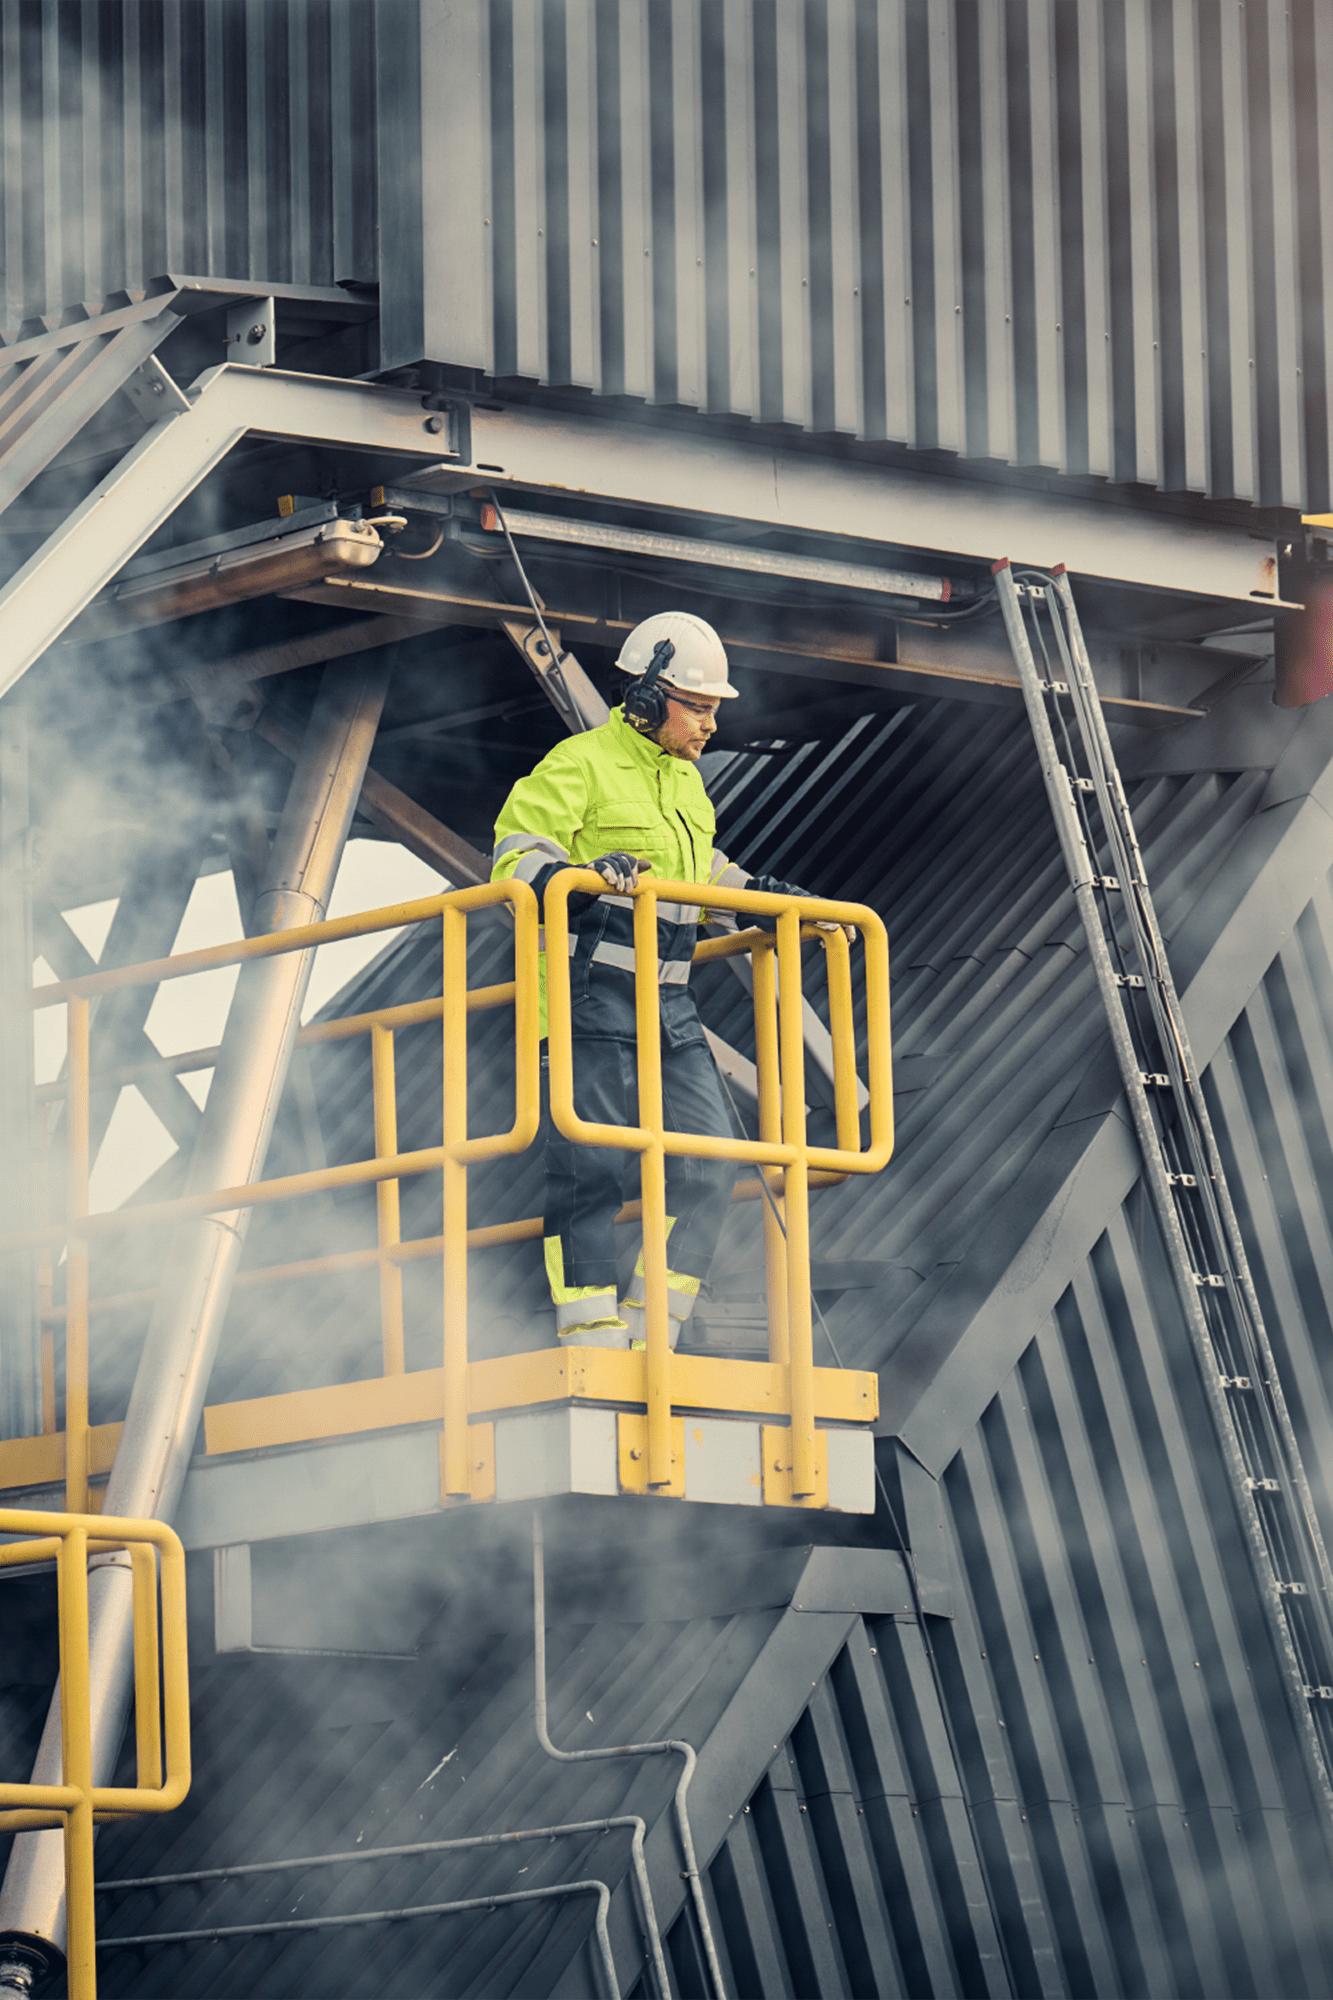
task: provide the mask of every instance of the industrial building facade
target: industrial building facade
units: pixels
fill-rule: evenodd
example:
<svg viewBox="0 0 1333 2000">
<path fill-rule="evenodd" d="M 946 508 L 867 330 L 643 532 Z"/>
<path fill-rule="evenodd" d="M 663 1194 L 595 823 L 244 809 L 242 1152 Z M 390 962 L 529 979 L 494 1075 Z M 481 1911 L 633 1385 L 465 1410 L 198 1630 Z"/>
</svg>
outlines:
<svg viewBox="0 0 1333 2000">
<path fill-rule="evenodd" d="M 1036 1996 L 1323 1995 L 1333 1979 L 1326 1683 L 1311 1669 L 1333 1606 L 1276 1519 L 1278 1479 L 1238 1481 L 1210 1379 L 1184 1295 L 1123 1065 L 1004 594 L 1069 584 L 1217 1154 L 1214 1182 L 1233 1202 L 1264 1369 L 1223 1375 L 1226 1408 L 1278 1407 L 1306 1544 L 1333 1530 L 1333 739 L 1327 635 L 1333 284 L 1333 16 L 1313 0 L 706 0 L 0 0 L 0 949 L 9 996 L 0 1033 L 0 1506 L 170 1518 L 188 1552 L 193 1785 L 177 1812 L 107 1825 L 97 1839 L 97 1990 L 134 1995 Z M 705 946 L 692 982 L 744 1146 L 788 1145 L 732 1208 L 690 1335 L 656 1378 L 556 1354 L 540 1259 L 541 1149 L 522 1122 L 535 911 L 486 889 L 495 817 L 513 781 L 618 698 L 615 653 L 637 620 L 680 604 L 717 627 L 741 693 L 704 768 L 726 852 L 887 926 L 892 978 L 892 1155 L 879 1171 L 886 1056 L 869 937 L 851 955 L 852 1077 L 834 958 L 810 945 L 777 1135 L 759 966 Z M 443 892 L 298 1033 L 311 952 L 265 944 L 323 919 L 345 842 L 374 836 L 428 861 Z M 246 959 L 219 1045 L 163 1058 L 148 1016 L 196 883 L 231 873 Z M 0 1575 L 0 1783 L 51 1770 L 55 1586 L 43 1567 Z M 0 1834 L 0 1994 L 66 1991 L 60 1834 Z M 106 1563 L 92 1581 L 96 1782 L 134 1783 L 124 1621 Z M 133 1088 L 176 1148 L 116 1217 L 86 1216 L 87 1166 Z M 33 1070 L 34 960 L 68 1001 L 66 1068 Z M 810 1168 L 808 1286 L 775 1309 L 786 1230 Z M 822 1455 L 801 1491 L 796 1380 L 804 1365 Z M 451 1218 L 464 1230 L 464 1346 L 450 1340 Z M 116 900 L 96 960 L 63 913 Z M 1059 730 L 1071 694 L 1052 655 L 1040 691 Z"/>
</svg>

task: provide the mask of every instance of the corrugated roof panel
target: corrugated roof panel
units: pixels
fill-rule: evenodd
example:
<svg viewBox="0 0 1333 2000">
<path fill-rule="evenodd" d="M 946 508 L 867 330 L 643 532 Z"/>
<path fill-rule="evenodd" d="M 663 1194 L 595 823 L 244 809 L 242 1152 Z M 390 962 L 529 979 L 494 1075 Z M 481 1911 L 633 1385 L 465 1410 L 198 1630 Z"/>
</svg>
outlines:
<svg viewBox="0 0 1333 2000">
<path fill-rule="evenodd" d="M 1037 0 L 1018 6 L 687 0 L 672 6 L 482 0 L 467 8 L 329 0 L 40 9 L 5 0 L 1 41 L 8 197 L 0 224 L 6 327 L 175 272 L 275 283 L 379 283 L 385 368 L 431 360 L 501 378 L 1156 489 L 1318 511 L 1330 505 L 1329 191 L 1333 184 L 1333 27 L 1318 0 L 1234 10 L 1191 0 L 1169 10 Z"/>
</svg>

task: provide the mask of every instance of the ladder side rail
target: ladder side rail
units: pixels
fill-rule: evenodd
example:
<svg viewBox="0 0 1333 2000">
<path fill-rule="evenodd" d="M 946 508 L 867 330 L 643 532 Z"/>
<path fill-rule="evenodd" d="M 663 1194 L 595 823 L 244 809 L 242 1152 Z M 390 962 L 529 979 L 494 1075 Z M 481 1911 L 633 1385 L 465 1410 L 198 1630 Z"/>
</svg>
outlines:
<svg viewBox="0 0 1333 2000">
<path fill-rule="evenodd" d="M 1061 615 L 1052 618 L 1102 815 L 1126 888 L 1126 906 L 1135 932 L 1146 931 L 1153 963 L 1144 965 L 1146 995 L 1155 1018 L 1167 1068 L 1171 1069 L 1181 1125 L 1195 1167 L 1198 1196 L 1208 1215 L 1219 1254 L 1213 1260 L 1233 1291 L 1242 1340 L 1251 1358 L 1247 1370 L 1257 1384 L 1275 1435 L 1271 1444 L 1298 1497 L 1309 1553 L 1321 1582 L 1326 1639 L 1333 1654 L 1333 1570 L 1269 1339 L 1258 1295 L 1166 951 L 1129 806 L 1120 777 L 1066 571 L 1056 571 L 1051 583 Z"/>
<path fill-rule="evenodd" d="M 1217 1360 L 1212 1330 L 1201 1304 L 1181 1217 L 1169 1182 L 1165 1156 L 1142 1079 L 1140 1061 L 1093 886 L 1095 869 L 1075 804 L 1068 772 L 1059 757 L 1041 680 L 1027 634 L 1015 580 L 1007 562 L 995 568 L 998 598 L 1020 677 L 1025 702 L 1104 1007 L 1147 1180 L 1214 1427 L 1231 1481 L 1239 1524 L 1251 1558 L 1272 1639 L 1284 1671 L 1281 1676 L 1298 1737 L 1303 1741 L 1325 1810 L 1333 1816 L 1333 1780 L 1305 1690 L 1310 1683 L 1297 1649 L 1295 1628 L 1286 1611 L 1258 1506 L 1242 1504 L 1248 1493 L 1249 1469 Z"/>
</svg>

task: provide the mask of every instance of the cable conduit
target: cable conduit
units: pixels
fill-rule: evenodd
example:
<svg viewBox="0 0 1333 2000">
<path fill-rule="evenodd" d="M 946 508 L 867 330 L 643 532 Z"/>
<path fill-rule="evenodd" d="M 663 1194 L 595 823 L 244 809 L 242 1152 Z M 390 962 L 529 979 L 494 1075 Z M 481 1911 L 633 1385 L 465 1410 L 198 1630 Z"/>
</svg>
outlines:
<svg viewBox="0 0 1333 2000">
<path fill-rule="evenodd" d="M 469 1851 L 523 1842 L 628 1828 L 632 1831 L 631 1847 L 632 1867 L 644 1937 L 655 1972 L 661 1972 L 664 1981 L 658 2000 L 670 2000 L 659 1932 L 644 1853 L 646 1822 L 637 1815 L 621 1815 L 545 1827 L 507 1831 L 503 1833 L 405 1844 L 322 1855 L 293 1857 L 263 1862 L 232 1865 L 139 1878 L 123 1878 L 97 1883 L 97 1893 L 119 1893 L 266 1874 L 437 1853 Z M 123 1941 L 110 1938 L 107 1947 Z"/>
<path fill-rule="evenodd" d="M 730 2000 L 719 1961 L 696 1857 L 686 1801 L 697 1758 L 694 1748 L 683 1740 L 673 1739 L 568 1752 L 556 1748 L 549 1737 L 547 1718 L 544 1557 L 544 1541 L 539 1509 L 533 1508 L 533 1553 L 535 1720 L 537 1739 L 546 1755 L 556 1761 L 571 1763 L 637 1756 L 679 1754 L 684 1764 L 674 1795 L 674 1807 L 685 1870 L 707 1964 L 713 2000 Z M 653 1960 L 654 1980 L 660 2000 L 669 2000 L 671 1990 L 659 1939 L 655 1934 Z"/>
</svg>

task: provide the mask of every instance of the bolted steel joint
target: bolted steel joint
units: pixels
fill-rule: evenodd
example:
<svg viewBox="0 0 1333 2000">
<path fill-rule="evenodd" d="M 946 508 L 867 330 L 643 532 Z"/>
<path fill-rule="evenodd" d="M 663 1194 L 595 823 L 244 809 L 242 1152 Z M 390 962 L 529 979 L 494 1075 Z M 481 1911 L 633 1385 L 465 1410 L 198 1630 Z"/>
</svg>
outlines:
<svg viewBox="0 0 1333 2000">
<path fill-rule="evenodd" d="M 64 1963 L 63 1956 L 56 1947 L 42 1940 L 11 1933 L 0 1934 L 0 2000 L 28 2000 Z"/>
</svg>

